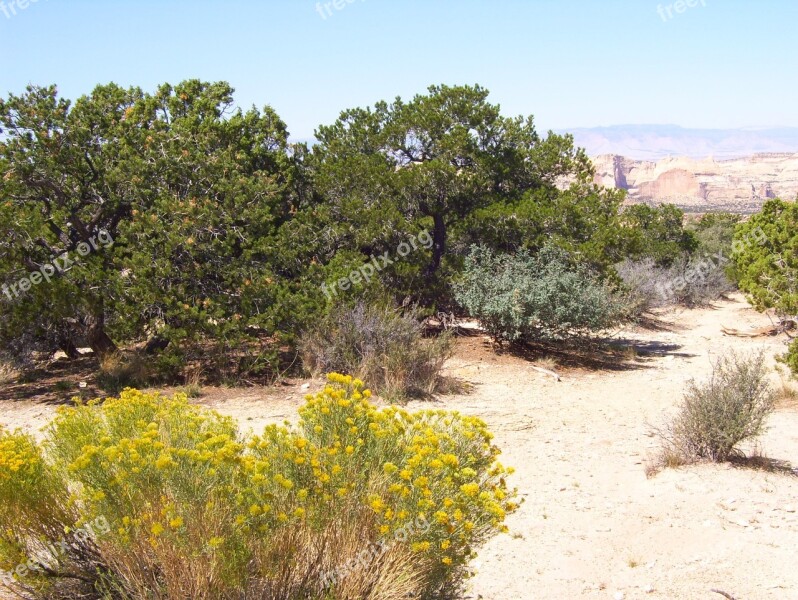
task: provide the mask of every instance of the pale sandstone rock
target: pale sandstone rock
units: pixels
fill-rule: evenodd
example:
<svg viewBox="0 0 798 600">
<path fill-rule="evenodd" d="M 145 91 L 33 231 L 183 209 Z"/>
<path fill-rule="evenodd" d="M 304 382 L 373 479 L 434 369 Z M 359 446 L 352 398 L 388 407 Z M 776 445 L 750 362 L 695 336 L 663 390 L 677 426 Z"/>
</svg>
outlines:
<svg viewBox="0 0 798 600">
<path fill-rule="evenodd" d="M 670 157 L 655 161 L 635 160 L 616 155 L 602 155 L 593 159 L 596 170 L 595 181 L 605 187 L 628 190 L 627 203 L 673 203 L 689 212 L 703 212 L 713 210 L 729 210 L 745 213 L 757 212 L 767 199 L 777 197 L 791 201 L 798 196 L 798 154 L 772 154 L 755 154 L 746 158 L 723 160 Z"/>
</svg>

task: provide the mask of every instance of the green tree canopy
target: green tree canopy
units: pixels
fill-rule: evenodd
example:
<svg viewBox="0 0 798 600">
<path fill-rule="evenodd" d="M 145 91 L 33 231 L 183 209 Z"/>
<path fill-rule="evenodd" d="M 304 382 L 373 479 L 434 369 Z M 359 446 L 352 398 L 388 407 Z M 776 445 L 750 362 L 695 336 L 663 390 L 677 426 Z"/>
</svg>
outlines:
<svg viewBox="0 0 798 600">
<path fill-rule="evenodd" d="M 627 207 L 622 211 L 621 220 L 626 232 L 627 244 L 626 253 L 633 257 L 650 257 L 662 266 L 668 266 L 676 259 L 686 253 L 692 253 L 699 246 L 694 233 L 684 228 L 684 212 L 673 204 L 665 204 L 655 207 L 643 204 L 636 204 Z"/>
<path fill-rule="evenodd" d="M 345 110 L 334 124 L 319 128 L 310 166 L 315 184 L 315 203 L 308 208 L 334 241 L 324 249 L 331 254 L 346 248 L 366 255 L 395 247 L 402 236 L 427 228 L 435 241 L 429 253 L 408 259 L 416 265 L 395 291 L 432 301 L 440 297 L 438 283 L 448 280 L 461 264 L 471 242 L 480 241 L 499 247 L 540 246 L 543 238 L 557 235 L 580 244 L 604 244 L 597 230 L 615 216 L 620 195 L 603 192 L 592 184 L 593 169 L 584 152 L 574 147 L 572 137 L 550 134 L 543 139 L 536 131 L 532 117 L 502 117 L 499 106 L 488 103 L 488 91 L 478 86 L 431 86 L 427 93 L 407 101 L 379 102 L 372 108 Z"/>
<path fill-rule="evenodd" d="M 773 308 L 784 314 L 798 315 L 798 204 L 777 199 L 766 201 L 760 212 L 738 226 L 734 237 L 735 261 L 739 275 L 739 288 L 747 293 L 751 301 L 758 310 Z"/>
<path fill-rule="evenodd" d="M 164 85 L 152 94 L 111 84 L 99 87 L 73 104 L 58 97 L 56 88 L 29 87 L 26 93 L 0 102 L 0 200 L 4 208 L 0 221 L 0 280 L 9 286 L 62 255 L 75 256 L 83 244 L 102 234 L 115 242 L 79 259 L 75 267 L 17 297 L 1 297 L 6 340 L 33 333 L 38 341 L 68 349 L 84 341 L 101 354 L 114 350 L 116 341 L 158 336 L 170 341 L 207 335 L 225 342 L 253 329 L 272 333 L 292 329 L 292 320 L 297 318 L 291 289 L 274 260 L 277 230 L 290 216 L 298 177 L 288 144 L 286 127 L 272 109 L 233 110 L 233 90 L 228 84 L 187 81 L 176 86 Z"/>
</svg>

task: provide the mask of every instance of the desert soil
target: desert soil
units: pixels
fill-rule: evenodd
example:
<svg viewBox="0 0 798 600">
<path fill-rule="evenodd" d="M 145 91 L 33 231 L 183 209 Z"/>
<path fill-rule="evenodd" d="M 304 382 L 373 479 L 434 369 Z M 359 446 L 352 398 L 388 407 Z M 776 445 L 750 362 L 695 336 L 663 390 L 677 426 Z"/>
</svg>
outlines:
<svg viewBox="0 0 798 600">
<path fill-rule="evenodd" d="M 713 359 L 726 349 L 749 351 L 764 349 L 770 363 L 784 348 L 782 338 L 742 338 L 723 336 L 721 325 L 744 330 L 770 325 L 769 318 L 752 310 L 739 295 L 707 309 L 667 311 L 647 328 L 627 328 L 615 334 L 616 353 L 560 355 L 542 364 L 562 374 L 560 382 L 530 367 L 539 357 L 497 353 L 481 334 L 459 339 L 456 355 L 447 363 L 446 374 L 466 389 L 427 402 L 413 401 L 409 408 L 445 408 L 484 418 L 504 452 L 502 462 L 517 469 L 511 481 L 525 502 L 509 520 L 510 534 L 496 537 L 480 550 L 465 598 L 499 600 L 524 599 L 722 599 L 717 589 L 738 600 L 798 599 L 798 569 L 795 564 L 798 534 L 798 472 L 789 467 L 763 469 L 726 465 L 699 465 L 666 470 L 649 478 L 645 470 L 659 443 L 651 428 L 662 425 L 678 404 L 687 380 L 707 378 Z M 305 393 L 319 387 L 320 381 L 296 381 L 272 388 L 208 389 L 197 402 L 238 418 L 244 429 L 258 430 L 266 423 L 293 419 Z M 798 404 L 784 399 L 769 422 L 769 430 L 759 443 L 760 451 L 772 460 L 798 467 Z M 38 433 L 54 413 L 57 402 L 33 395 L 17 401 L 3 400 L 0 423 Z M 774 385 L 781 390 L 785 382 L 774 372 Z"/>
</svg>

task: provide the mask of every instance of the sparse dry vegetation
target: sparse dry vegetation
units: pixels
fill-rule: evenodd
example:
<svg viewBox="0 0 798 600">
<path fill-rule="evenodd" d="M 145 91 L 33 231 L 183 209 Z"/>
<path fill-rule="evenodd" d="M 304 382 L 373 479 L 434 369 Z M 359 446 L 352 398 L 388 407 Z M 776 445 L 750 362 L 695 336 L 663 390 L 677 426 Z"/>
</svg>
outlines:
<svg viewBox="0 0 798 600">
<path fill-rule="evenodd" d="M 763 433 L 767 418 L 774 410 L 775 394 L 768 380 L 768 373 L 762 352 L 746 356 L 734 352 L 730 352 L 719 357 L 713 365 L 709 380 L 705 382 L 690 381 L 677 414 L 673 420 L 661 434 L 664 446 L 660 462 L 661 466 L 672 466 L 703 460 L 721 462 L 742 455 L 738 446 L 743 442 L 756 438 Z"/>
<path fill-rule="evenodd" d="M 111 395 L 117 394 L 126 388 L 146 387 L 150 378 L 147 363 L 141 355 L 135 352 L 126 353 L 122 352 L 115 352 L 100 358 L 100 366 L 96 377 L 98 385 Z"/>
<path fill-rule="evenodd" d="M 440 372 L 446 359 L 451 355 L 451 337 L 447 332 L 436 338 L 428 339 L 424 337 L 423 326 L 412 311 L 406 314 L 390 308 L 366 305 L 361 303 L 350 309 L 342 309 L 322 322 L 318 327 L 305 334 L 299 345 L 304 364 L 315 374 L 332 371 L 353 373 L 360 378 L 374 383 L 375 390 L 389 399 L 400 399 L 412 396 L 426 396 L 434 392 L 441 383 Z"/>
<path fill-rule="evenodd" d="M 20 373 L 14 366 L 9 363 L 5 361 L 0 360 L 0 385 L 4 385 L 13 381 L 19 377 Z"/>
</svg>

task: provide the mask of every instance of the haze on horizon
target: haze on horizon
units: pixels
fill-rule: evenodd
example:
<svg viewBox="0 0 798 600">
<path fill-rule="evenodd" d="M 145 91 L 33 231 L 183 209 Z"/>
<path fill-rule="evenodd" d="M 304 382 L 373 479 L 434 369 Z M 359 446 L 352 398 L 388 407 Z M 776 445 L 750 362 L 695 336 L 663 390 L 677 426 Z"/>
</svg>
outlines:
<svg viewBox="0 0 798 600">
<path fill-rule="evenodd" d="M 288 125 L 294 139 L 309 139 L 318 125 L 332 122 L 341 110 L 423 92 L 430 84 L 478 83 L 491 91 L 491 101 L 500 103 L 505 114 L 534 114 L 539 130 L 573 130 L 611 125 L 666 123 L 694 129 L 798 128 L 798 83 L 792 75 L 798 71 L 798 56 L 793 47 L 793 29 L 798 20 L 798 3 L 782 0 L 758 4 L 737 0 L 630 1 L 608 0 L 598 3 L 586 0 L 541 1 L 506 0 L 501 6 L 483 1 L 360 0 L 261 2 L 240 0 L 224 3 L 186 0 L 98 3 L 87 0 L 29 0 L 25 8 L 6 0 L 0 8 L 0 50 L 5 58 L 0 85 L 2 97 L 23 92 L 26 84 L 57 84 L 63 96 L 74 99 L 107 81 L 152 91 L 158 84 L 193 78 L 230 81 L 240 107 L 272 105 Z"/>
</svg>

